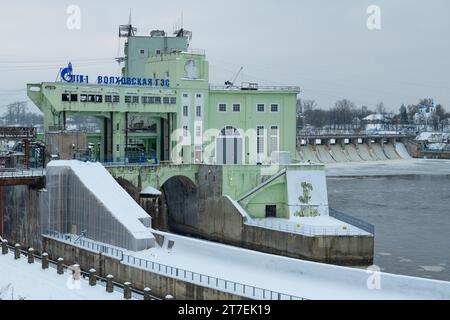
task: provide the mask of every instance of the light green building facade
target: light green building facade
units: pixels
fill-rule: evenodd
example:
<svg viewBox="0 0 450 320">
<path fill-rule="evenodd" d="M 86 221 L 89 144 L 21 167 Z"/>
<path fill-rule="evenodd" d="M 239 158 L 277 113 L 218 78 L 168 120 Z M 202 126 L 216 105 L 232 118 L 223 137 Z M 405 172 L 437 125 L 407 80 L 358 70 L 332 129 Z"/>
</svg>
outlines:
<svg viewBox="0 0 450 320">
<path fill-rule="evenodd" d="M 296 120 L 296 103 L 299 87 L 263 87 L 253 84 L 214 86 L 209 84 L 209 65 L 204 52 L 190 50 L 188 37 L 182 32 L 172 37 L 160 31 L 154 31 L 151 36 L 129 36 L 125 45 L 124 66 L 121 77 L 89 77 L 90 81 L 48 82 L 28 85 L 28 96 L 44 112 L 44 125 L 46 131 L 56 128 L 65 128 L 66 117 L 74 114 L 94 116 L 100 119 L 101 129 L 96 140 L 91 139 L 98 147 L 100 160 L 107 162 L 125 161 L 138 162 L 154 159 L 158 162 L 228 164 L 247 164 L 288 162 L 295 158 L 296 150 L 295 132 Z"/>
</svg>

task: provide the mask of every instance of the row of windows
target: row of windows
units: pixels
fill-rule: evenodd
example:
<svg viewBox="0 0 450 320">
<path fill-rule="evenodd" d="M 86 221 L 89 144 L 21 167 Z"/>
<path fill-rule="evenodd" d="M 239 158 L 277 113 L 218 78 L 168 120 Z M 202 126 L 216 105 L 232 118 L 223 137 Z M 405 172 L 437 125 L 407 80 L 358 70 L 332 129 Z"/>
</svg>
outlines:
<svg viewBox="0 0 450 320">
<path fill-rule="evenodd" d="M 183 108 L 183 117 L 188 117 L 189 115 L 189 107 L 186 105 L 184 105 Z M 196 106 L 196 117 L 202 117 L 202 107 L 200 106 Z"/>
<path fill-rule="evenodd" d="M 183 98 L 187 98 L 190 96 L 186 93 L 184 93 L 183 96 Z M 202 94 L 196 94 L 196 98 L 202 98 Z"/>
<path fill-rule="evenodd" d="M 221 112 L 227 112 L 227 104 L 224 103 L 220 103 L 218 106 L 218 111 Z M 270 112 L 274 112 L 275 113 L 279 111 L 279 105 L 277 104 L 270 104 Z M 239 104 L 232 104 L 232 112 L 241 112 L 241 105 Z M 256 108 L 257 110 L 257 112 L 265 112 L 265 104 L 257 104 Z"/>
<path fill-rule="evenodd" d="M 176 97 L 167 97 L 145 96 L 141 96 L 141 104 L 176 104 Z M 96 95 L 80 94 L 80 102 L 103 103 L 103 95 Z M 62 96 L 62 102 L 78 102 L 78 94 L 71 94 L 64 93 Z M 120 103 L 120 95 L 104 95 L 104 101 L 107 103 Z M 138 104 L 139 102 L 139 96 L 125 96 L 125 103 L 129 103 Z"/>
</svg>

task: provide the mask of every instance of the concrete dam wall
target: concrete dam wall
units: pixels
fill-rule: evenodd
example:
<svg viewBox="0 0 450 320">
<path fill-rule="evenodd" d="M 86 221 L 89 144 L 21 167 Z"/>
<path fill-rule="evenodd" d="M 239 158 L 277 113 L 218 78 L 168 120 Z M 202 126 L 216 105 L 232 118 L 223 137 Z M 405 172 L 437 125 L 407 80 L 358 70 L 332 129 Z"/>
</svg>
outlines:
<svg viewBox="0 0 450 320">
<path fill-rule="evenodd" d="M 392 141 L 394 142 L 382 143 L 377 142 L 357 143 L 309 144 L 298 146 L 297 160 L 308 162 L 330 163 L 351 162 L 376 161 L 410 159 L 412 158 L 408 152 L 404 144 L 401 142 Z"/>
</svg>

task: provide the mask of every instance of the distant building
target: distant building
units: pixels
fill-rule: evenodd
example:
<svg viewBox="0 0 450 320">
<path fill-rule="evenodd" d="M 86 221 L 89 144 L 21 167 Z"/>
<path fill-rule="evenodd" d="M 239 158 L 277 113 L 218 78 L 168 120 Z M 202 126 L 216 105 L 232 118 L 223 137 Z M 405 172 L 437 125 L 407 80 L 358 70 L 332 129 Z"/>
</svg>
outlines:
<svg viewBox="0 0 450 320">
<path fill-rule="evenodd" d="M 381 131 L 385 129 L 386 125 L 387 124 L 388 124 L 392 121 L 393 115 L 394 114 L 371 114 L 362 119 L 362 124 L 365 130 L 368 131 Z"/>
<path fill-rule="evenodd" d="M 421 124 L 430 120 L 436 112 L 436 106 L 433 100 L 431 100 L 430 104 L 427 105 L 423 104 L 419 104 L 418 106 L 419 112 L 418 112 L 414 115 L 413 119 L 416 124 Z"/>
</svg>

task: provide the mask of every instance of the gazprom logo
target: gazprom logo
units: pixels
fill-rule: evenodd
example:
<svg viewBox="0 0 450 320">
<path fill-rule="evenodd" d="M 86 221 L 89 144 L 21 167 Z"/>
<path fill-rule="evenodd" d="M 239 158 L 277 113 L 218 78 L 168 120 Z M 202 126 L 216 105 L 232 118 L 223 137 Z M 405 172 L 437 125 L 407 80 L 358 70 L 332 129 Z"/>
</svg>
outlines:
<svg viewBox="0 0 450 320">
<path fill-rule="evenodd" d="M 88 76 L 82 75 L 74 75 L 73 72 L 73 68 L 71 62 L 69 62 L 67 67 L 62 69 L 60 73 L 61 79 L 62 81 L 70 83 L 88 83 Z"/>
</svg>

